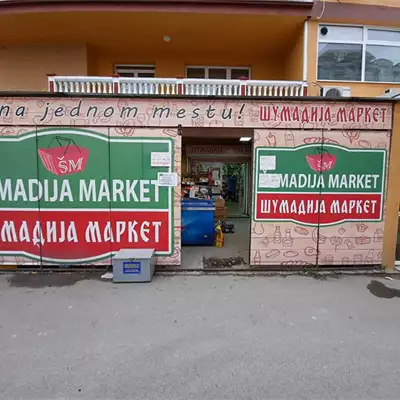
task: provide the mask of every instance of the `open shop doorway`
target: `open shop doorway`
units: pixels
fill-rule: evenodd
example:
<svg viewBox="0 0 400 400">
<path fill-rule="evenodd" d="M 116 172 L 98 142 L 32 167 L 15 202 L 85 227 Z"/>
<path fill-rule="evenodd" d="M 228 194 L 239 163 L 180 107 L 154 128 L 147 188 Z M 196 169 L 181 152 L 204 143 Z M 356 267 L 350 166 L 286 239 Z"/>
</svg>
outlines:
<svg viewBox="0 0 400 400">
<path fill-rule="evenodd" d="M 182 141 L 182 267 L 186 269 L 208 269 L 245 268 L 249 265 L 250 247 L 251 180 L 252 146 L 253 131 L 245 129 L 204 128 L 187 128 L 183 130 Z"/>
</svg>

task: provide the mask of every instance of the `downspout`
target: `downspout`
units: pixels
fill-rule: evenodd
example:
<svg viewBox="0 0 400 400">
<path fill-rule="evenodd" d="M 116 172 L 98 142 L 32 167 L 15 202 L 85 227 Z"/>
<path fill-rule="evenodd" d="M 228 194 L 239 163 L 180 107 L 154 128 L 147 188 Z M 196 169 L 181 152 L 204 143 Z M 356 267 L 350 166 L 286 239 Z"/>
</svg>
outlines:
<svg viewBox="0 0 400 400">
<path fill-rule="evenodd" d="M 308 50 L 309 30 L 309 21 L 311 17 L 307 17 L 307 18 L 304 23 L 303 42 L 303 79 L 302 77 L 303 83 L 307 83 L 308 81 Z M 303 90 L 303 95 L 306 96 L 307 94 L 307 88 L 306 86 Z"/>
</svg>

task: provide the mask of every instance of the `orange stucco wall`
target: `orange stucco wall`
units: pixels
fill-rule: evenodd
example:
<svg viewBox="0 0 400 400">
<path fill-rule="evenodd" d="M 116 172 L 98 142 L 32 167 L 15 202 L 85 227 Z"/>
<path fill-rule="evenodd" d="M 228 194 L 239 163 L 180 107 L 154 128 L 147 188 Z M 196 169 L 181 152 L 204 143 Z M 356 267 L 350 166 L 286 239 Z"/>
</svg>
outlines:
<svg viewBox="0 0 400 400">
<path fill-rule="evenodd" d="M 295 79 L 295 67 L 291 78 L 285 74 L 286 59 L 282 56 L 277 55 L 251 60 L 239 56 L 225 57 L 220 58 L 200 55 L 186 60 L 182 58 L 165 58 L 152 54 L 130 55 L 125 52 L 109 53 L 101 53 L 92 46 L 76 45 L 26 45 L 22 46 L 16 45 L 0 49 L 0 90 L 47 90 L 47 73 L 55 73 L 59 75 L 72 75 L 109 76 L 114 73 L 115 64 L 154 64 L 156 68 L 156 76 L 161 77 L 183 77 L 185 73 L 185 65 L 199 65 L 251 67 L 253 79 L 259 80 L 268 79 L 282 80 L 287 79 Z"/>
<path fill-rule="evenodd" d="M 8 76 L 16 63 L 27 58 L 30 66 L 38 65 L 34 68 L 25 69 L 23 81 L 16 79 L 13 88 L 39 90 L 44 88 L 45 74 L 52 71 L 58 74 L 108 76 L 114 72 L 115 64 L 155 64 L 157 77 L 175 77 L 184 75 L 185 65 L 234 66 L 252 66 L 252 79 L 263 80 L 283 80 L 294 73 L 287 71 L 288 53 L 292 54 L 291 59 L 295 59 L 299 49 L 297 39 L 302 30 L 303 17 L 249 15 L 186 13 L 166 13 L 71 12 L 69 13 L 45 13 L 9 15 L 0 15 L 0 46 L 13 47 L 13 56 L 5 55 L 8 60 L 1 71 Z M 70 43 L 78 43 L 84 41 L 86 50 L 77 50 L 74 56 L 62 48 Z M 10 85 L 3 86 L 4 82 L 0 81 L 0 89 L 11 89 Z M 171 41 L 166 43 L 163 39 L 165 35 L 171 36 Z M 50 55 L 58 50 L 56 59 L 52 61 Z M 92 28 L 106 26 L 106 30 Z M 37 81 L 40 74 L 39 84 L 28 83 Z M 84 64 L 84 68 L 76 67 Z"/>
<path fill-rule="evenodd" d="M 233 54 L 229 56 L 226 55 L 219 57 L 202 53 L 194 56 L 190 55 L 173 58 L 163 57 L 156 54 L 142 53 L 140 55 L 128 54 L 126 52 L 104 53 L 99 52 L 97 53 L 92 53 L 89 60 L 89 64 L 94 66 L 91 75 L 108 76 L 113 73 L 116 64 L 146 64 L 155 65 L 156 69 L 156 76 L 161 77 L 183 77 L 185 74 L 185 66 L 190 65 L 245 67 L 251 67 L 252 74 L 252 78 L 257 80 L 270 79 L 282 80 L 287 78 L 285 74 L 285 67 L 286 61 L 284 57 L 280 55 L 267 56 L 263 57 L 255 57 L 251 59 L 238 55 Z"/>
<path fill-rule="evenodd" d="M 47 73 L 55 73 L 59 75 L 87 75 L 87 53 L 85 45 L 78 44 L 76 45 L 22 45 L 4 46 L 0 48 L 0 86 L 1 90 L 15 90 L 38 91 L 47 90 Z"/>
<path fill-rule="evenodd" d="M 61 75 L 89 75 L 106 76 L 113 73 L 115 64 L 155 64 L 157 77 L 184 76 L 185 65 L 236 66 L 251 66 L 253 80 L 302 80 L 303 26 L 304 17 L 250 15 L 185 13 L 168 13 L 167 19 L 165 13 L 71 12 L 67 13 L 43 13 L 0 15 L 0 89 L 43 90 L 47 87 L 45 74 L 51 72 Z M 309 32 L 308 66 L 309 94 L 318 95 L 320 86 L 338 85 L 351 87 L 353 96 L 379 96 L 389 84 L 317 81 L 317 36 L 319 23 L 352 23 L 372 25 L 374 21 L 358 21 L 356 16 L 349 16 L 348 21 L 320 20 L 310 20 Z M 364 4 L 400 5 L 400 0 L 345 0 L 349 2 Z M 170 42 L 163 41 L 164 34 L 172 37 Z M 93 29 L 94 27 L 107 26 L 107 30 Z"/>
<path fill-rule="evenodd" d="M 285 60 L 284 66 L 285 68 L 285 80 L 290 80 L 299 81 L 303 80 L 303 57 L 304 35 L 304 30 L 302 26 L 299 30 L 298 35 L 296 39 Z"/>
</svg>

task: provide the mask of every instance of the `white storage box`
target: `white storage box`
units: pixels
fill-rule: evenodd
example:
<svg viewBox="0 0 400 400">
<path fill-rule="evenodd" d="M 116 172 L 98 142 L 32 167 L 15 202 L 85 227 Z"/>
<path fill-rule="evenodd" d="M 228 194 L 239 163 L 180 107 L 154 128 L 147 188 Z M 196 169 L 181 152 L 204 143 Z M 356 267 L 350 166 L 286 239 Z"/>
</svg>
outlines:
<svg viewBox="0 0 400 400">
<path fill-rule="evenodd" d="M 151 282 L 155 269 L 155 264 L 154 249 L 121 249 L 113 258 L 113 282 Z"/>
</svg>

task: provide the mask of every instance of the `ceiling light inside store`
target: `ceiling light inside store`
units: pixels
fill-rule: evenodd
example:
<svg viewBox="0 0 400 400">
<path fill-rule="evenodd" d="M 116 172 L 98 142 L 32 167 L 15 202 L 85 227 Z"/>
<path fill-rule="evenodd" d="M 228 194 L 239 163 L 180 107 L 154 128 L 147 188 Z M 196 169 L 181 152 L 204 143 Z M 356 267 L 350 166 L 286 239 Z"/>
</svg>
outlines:
<svg viewBox="0 0 400 400">
<path fill-rule="evenodd" d="M 167 35 L 165 36 L 163 36 L 163 40 L 166 42 L 170 42 L 171 41 L 171 37 Z"/>
<path fill-rule="evenodd" d="M 242 142 L 246 142 L 251 141 L 252 137 L 240 137 L 240 141 Z"/>
</svg>

